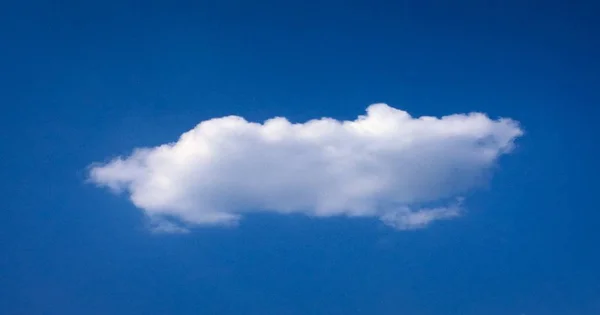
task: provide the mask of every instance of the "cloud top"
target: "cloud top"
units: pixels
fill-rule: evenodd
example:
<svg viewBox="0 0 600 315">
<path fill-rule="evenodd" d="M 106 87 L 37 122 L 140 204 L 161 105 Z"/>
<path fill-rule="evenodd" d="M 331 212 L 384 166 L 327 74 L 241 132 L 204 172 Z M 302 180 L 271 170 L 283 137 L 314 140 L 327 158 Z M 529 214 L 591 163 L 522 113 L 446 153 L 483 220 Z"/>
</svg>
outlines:
<svg viewBox="0 0 600 315">
<path fill-rule="evenodd" d="M 510 152 L 516 139 L 523 134 L 516 121 L 509 119 L 492 120 L 482 113 L 458 114 L 441 117 L 412 117 L 406 112 L 381 103 L 368 106 L 366 113 L 353 121 L 340 121 L 330 118 L 315 119 L 304 123 L 293 123 L 279 116 L 260 123 L 249 122 L 240 117 L 231 116 L 206 120 L 182 135 L 176 142 L 149 148 L 137 148 L 128 157 L 119 157 L 107 163 L 92 165 L 89 178 L 98 185 L 127 193 L 132 203 L 158 222 L 165 222 L 159 230 L 180 231 L 168 218 L 176 218 L 178 222 L 188 225 L 236 224 L 245 214 L 255 212 L 300 213 L 316 217 L 326 217 L 342 215 L 354 217 L 376 217 L 397 229 L 411 229 L 424 227 L 434 220 L 451 218 L 460 215 L 460 203 L 447 202 L 485 182 L 490 169 L 501 155 Z"/>
</svg>

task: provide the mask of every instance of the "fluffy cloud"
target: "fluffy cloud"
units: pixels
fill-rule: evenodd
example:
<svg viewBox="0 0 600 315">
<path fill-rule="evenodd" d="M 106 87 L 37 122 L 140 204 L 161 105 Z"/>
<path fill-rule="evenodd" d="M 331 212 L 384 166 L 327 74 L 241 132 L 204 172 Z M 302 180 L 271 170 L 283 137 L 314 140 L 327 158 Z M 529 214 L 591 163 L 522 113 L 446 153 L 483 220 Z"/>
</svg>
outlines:
<svg viewBox="0 0 600 315">
<path fill-rule="evenodd" d="M 452 200 L 486 182 L 490 169 L 501 155 L 509 152 L 522 132 L 517 123 L 510 119 L 493 120 L 480 113 L 458 114 L 442 117 L 412 117 L 406 112 L 381 104 L 368 106 L 366 114 L 353 121 L 340 121 L 330 118 L 323 118 L 301 123 L 292 123 L 280 116 L 261 123 L 249 122 L 240 117 L 231 116 L 204 121 L 183 135 L 175 142 L 151 148 L 137 148 L 130 156 L 117 158 L 107 163 L 92 165 L 89 178 L 98 185 L 127 193 L 132 203 L 158 223 L 156 229 L 170 232 L 183 231 L 181 225 L 235 224 L 246 214 L 254 212 L 299 213 L 316 217 L 340 216 L 380 218 L 384 223 L 399 229 L 421 228 L 436 220 L 455 217 L 461 214 L 461 203 Z"/>
</svg>

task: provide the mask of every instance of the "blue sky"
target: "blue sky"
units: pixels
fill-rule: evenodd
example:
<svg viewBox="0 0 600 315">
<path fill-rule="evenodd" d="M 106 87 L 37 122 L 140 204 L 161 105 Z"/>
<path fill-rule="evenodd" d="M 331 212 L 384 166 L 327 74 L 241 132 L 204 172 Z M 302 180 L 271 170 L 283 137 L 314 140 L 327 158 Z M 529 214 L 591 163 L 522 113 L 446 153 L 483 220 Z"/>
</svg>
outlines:
<svg viewBox="0 0 600 315">
<path fill-rule="evenodd" d="M 338 1 L 292 3 L 284 1 L 142 2 L 105 1 L 93 4 L 35 1 L 20 5 L 2 4 L 0 30 L 4 45 L 0 52 L 2 147 L 1 152 L 3 210 L 0 214 L 0 308 L 2 314 L 353 314 L 475 315 L 533 314 L 600 314 L 600 265 L 597 194 L 600 69 L 596 4 L 546 1 L 458 2 L 345 3 Z M 372 217 L 350 218 L 343 216 L 312 217 L 302 214 L 249 213 L 237 226 L 199 226 L 186 233 L 152 233 L 143 209 L 135 206 L 126 194 L 116 195 L 89 182 L 89 164 L 132 153 L 133 148 L 153 147 L 174 141 L 201 121 L 233 114 L 257 123 L 278 115 L 299 123 L 322 117 L 353 121 L 371 104 L 383 102 L 417 117 L 483 112 L 493 119 L 507 116 L 519 122 L 525 134 L 515 140 L 516 148 L 493 162 L 493 176 L 466 193 L 461 216 L 413 230 L 397 230 Z"/>
</svg>

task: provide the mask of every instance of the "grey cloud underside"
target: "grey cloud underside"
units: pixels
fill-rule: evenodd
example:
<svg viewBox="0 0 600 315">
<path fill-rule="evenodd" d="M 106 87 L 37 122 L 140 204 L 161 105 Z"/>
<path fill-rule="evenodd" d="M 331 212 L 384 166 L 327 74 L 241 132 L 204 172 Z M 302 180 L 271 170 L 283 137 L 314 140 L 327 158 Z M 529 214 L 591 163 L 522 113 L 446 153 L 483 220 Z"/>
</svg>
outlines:
<svg viewBox="0 0 600 315">
<path fill-rule="evenodd" d="M 367 114 L 351 122 L 325 118 L 295 124 L 279 117 L 260 123 L 249 122 L 240 117 L 232 116 L 204 121 L 181 136 L 177 142 L 150 148 L 135 149 L 131 155 L 93 166 L 89 178 L 98 185 L 127 193 L 134 205 L 159 222 L 173 216 L 188 225 L 233 224 L 246 214 L 253 212 L 300 213 L 317 217 L 344 215 L 352 217 L 377 217 L 387 224 L 400 229 L 422 228 L 435 220 L 457 217 L 462 210 L 455 202 L 427 209 L 420 206 L 454 198 L 485 183 L 490 169 L 501 155 L 511 152 L 515 139 L 523 134 L 517 123 L 510 119 L 493 120 L 481 113 L 457 114 L 439 118 L 431 117 L 414 118 L 405 112 L 380 103 L 367 107 Z M 166 230 L 178 230 L 171 221 Z"/>
</svg>

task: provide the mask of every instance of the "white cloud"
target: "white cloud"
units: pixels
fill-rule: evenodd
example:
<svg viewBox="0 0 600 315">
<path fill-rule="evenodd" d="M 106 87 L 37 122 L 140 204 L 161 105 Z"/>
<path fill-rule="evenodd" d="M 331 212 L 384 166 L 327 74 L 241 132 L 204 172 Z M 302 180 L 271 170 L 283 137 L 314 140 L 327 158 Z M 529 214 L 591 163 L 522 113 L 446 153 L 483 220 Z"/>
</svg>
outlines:
<svg viewBox="0 0 600 315">
<path fill-rule="evenodd" d="M 410 230 L 422 228 L 426 226 L 432 221 L 444 219 L 449 219 L 460 215 L 461 209 L 458 205 L 452 205 L 450 206 L 426 209 L 411 210 L 410 208 L 400 208 L 399 210 L 386 212 L 379 218 L 386 224 L 401 230 Z"/>
<path fill-rule="evenodd" d="M 492 120 L 482 113 L 458 114 L 438 118 L 432 117 L 413 118 L 406 112 L 381 104 L 368 106 L 367 114 L 352 121 L 339 121 L 328 117 L 301 123 L 291 123 L 284 118 L 276 117 L 261 123 L 249 122 L 240 117 L 232 116 L 204 121 L 180 137 L 178 141 L 151 148 L 135 149 L 130 156 L 117 158 L 105 164 L 91 166 L 90 179 L 96 184 L 127 193 L 135 206 L 142 209 L 166 231 L 184 231 L 167 218 L 174 218 L 188 225 L 236 224 L 241 217 L 252 212 L 300 213 L 321 218 L 339 215 L 380 218 L 385 223 L 400 229 L 421 228 L 435 220 L 451 218 L 460 215 L 460 205 L 446 205 L 430 208 L 426 205 L 443 203 L 485 183 L 487 173 L 501 155 L 510 151 L 514 141 L 522 132 L 517 123 L 509 119 Z"/>
</svg>

